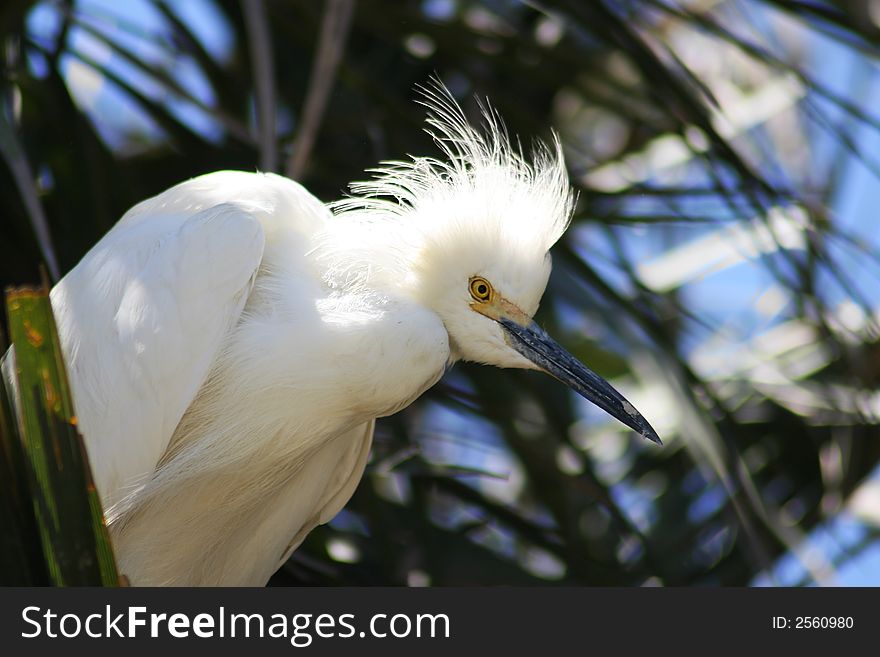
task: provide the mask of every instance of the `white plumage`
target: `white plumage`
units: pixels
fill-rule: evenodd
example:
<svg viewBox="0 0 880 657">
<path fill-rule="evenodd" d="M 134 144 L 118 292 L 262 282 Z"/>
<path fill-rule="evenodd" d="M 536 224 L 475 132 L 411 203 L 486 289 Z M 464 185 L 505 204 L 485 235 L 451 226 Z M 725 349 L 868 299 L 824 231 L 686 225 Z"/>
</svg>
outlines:
<svg viewBox="0 0 880 657">
<path fill-rule="evenodd" d="M 224 171 L 189 180 L 133 207 L 52 291 L 51 297 L 69 370 L 77 412 L 121 570 L 134 584 L 263 585 L 313 527 L 332 518 L 354 493 L 368 457 L 375 419 L 401 410 L 434 384 L 453 361 L 464 359 L 501 366 L 545 369 L 650 439 L 656 436 L 641 416 L 607 384 L 572 359 L 530 321 L 551 272 L 548 250 L 564 231 L 573 205 L 560 150 L 540 149 L 532 165 L 510 147 L 499 122 L 488 110 L 485 136 L 470 127 L 453 99 L 440 87 L 425 91 L 431 126 L 447 160 L 418 159 L 385 165 L 372 181 L 353 185 L 353 197 L 326 207 L 295 182 L 275 175 Z"/>
</svg>

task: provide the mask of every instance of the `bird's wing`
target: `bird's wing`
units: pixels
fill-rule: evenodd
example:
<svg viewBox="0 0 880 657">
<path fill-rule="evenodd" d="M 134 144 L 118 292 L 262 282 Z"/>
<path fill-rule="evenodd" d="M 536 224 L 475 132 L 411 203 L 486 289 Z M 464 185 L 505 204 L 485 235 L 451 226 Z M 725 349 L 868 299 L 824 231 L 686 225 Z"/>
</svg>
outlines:
<svg viewBox="0 0 880 657">
<path fill-rule="evenodd" d="M 352 496 L 362 477 L 370 451 L 376 420 L 371 420 L 340 435 L 324 445 L 307 460 L 296 481 L 297 499 L 290 502 L 310 506 L 305 515 L 307 519 L 290 541 L 275 569 L 280 568 L 311 531 L 318 525 L 328 522 L 339 512 Z M 286 505 L 288 514 L 297 512 Z M 333 474 L 327 478 L 327 473 Z M 318 492 L 313 496 L 312 491 Z"/>
<path fill-rule="evenodd" d="M 205 380 L 225 335 L 237 323 L 264 253 L 264 231 L 250 212 L 235 204 L 216 204 L 192 211 L 174 208 L 143 217 L 143 207 L 137 221 L 121 220 L 52 291 L 51 298 L 71 382 L 75 408 L 105 509 L 116 503 L 150 476 L 165 451 L 175 428 Z"/>
</svg>

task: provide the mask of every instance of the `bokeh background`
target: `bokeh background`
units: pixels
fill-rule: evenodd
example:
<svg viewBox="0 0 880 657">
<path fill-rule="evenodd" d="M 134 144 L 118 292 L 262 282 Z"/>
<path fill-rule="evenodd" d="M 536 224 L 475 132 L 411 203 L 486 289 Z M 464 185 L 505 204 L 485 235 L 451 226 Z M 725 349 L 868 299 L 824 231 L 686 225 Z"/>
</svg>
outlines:
<svg viewBox="0 0 880 657">
<path fill-rule="evenodd" d="M 367 474 L 348 507 L 328 525 L 317 529 L 271 582 L 275 584 L 880 585 L 880 330 L 880 155 L 880 0 L 608 0 L 545 2 L 502 0 L 241 0 L 5 0 L 0 7 L 0 285 L 35 282 L 42 262 L 53 277 L 63 275 L 130 205 L 184 179 L 221 168 L 286 172 L 328 202 L 381 160 L 435 154 L 413 87 L 437 73 L 476 121 L 476 97 L 488 97 L 524 143 L 560 132 L 579 201 L 571 229 L 554 250 L 554 272 L 538 319 L 574 353 L 625 392 L 665 439 L 658 449 L 540 374 L 458 365 L 435 388 L 404 412 L 380 422 Z"/>
</svg>

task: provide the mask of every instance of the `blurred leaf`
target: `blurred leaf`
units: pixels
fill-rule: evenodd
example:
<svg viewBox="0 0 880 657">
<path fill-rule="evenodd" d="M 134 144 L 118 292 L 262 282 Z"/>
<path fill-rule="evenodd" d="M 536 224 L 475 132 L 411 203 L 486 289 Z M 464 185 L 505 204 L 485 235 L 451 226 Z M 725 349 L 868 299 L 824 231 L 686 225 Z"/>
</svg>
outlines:
<svg viewBox="0 0 880 657">
<path fill-rule="evenodd" d="M 8 397 L 5 375 L 8 354 L 0 358 L 0 481 L 2 485 L 0 492 L 0 524 L 5 529 L 0 535 L 0 582 L 8 586 L 33 586 L 49 584 L 46 566 L 42 559 L 42 548 L 38 532 L 28 485 L 25 476 L 29 469 L 23 452 L 13 408 Z M 0 333 L 0 350 L 6 351 L 4 341 Z"/>
<path fill-rule="evenodd" d="M 48 295 L 48 289 L 19 288 L 7 291 L 6 302 L 13 351 L 15 408 L 20 418 L 21 442 L 24 459 L 10 460 L 19 479 L 26 478 L 49 578 L 53 585 L 117 585 L 118 579 L 107 529 L 104 523 L 98 495 L 93 483 L 84 445 L 78 432 L 66 375 Z"/>
</svg>

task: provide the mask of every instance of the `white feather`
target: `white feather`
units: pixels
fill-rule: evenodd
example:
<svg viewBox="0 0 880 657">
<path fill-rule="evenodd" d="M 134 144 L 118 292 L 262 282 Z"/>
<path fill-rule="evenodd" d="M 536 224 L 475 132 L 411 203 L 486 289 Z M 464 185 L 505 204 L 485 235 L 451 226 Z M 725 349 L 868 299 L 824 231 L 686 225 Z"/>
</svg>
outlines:
<svg viewBox="0 0 880 657">
<path fill-rule="evenodd" d="M 485 135 L 470 127 L 449 93 L 438 85 L 424 90 L 431 128 L 448 161 L 425 158 L 385 164 L 372 181 L 352 185 L 353 197 L 331 205 L 337 216 L 296 183 L 274 175 L 219 171 L 181 184 L 132 208 L 51 292 L 79 416 L 122 572 L 136 584 L 262 584 L 316 524 L 329 520 L 352 495 L 368 457 L 374 419 L 402 409 L 438 380 L 448 363 L 462 357 L 507 366 L 529 366 L 500 336 L 498 325 L 469 308 L 468 278 L 485 274 L 520 308 L 534 313 L 549 275 L 548 250 L 565 229 L 573 206 L 558 142 L 553 150 L 539 148 L 531 165 L 511 146 L 494 112 L 485 109 Z"/>
</svg>

